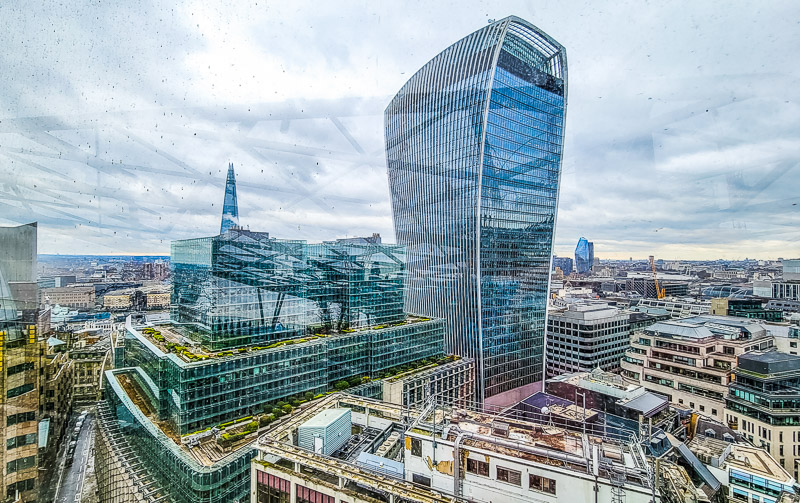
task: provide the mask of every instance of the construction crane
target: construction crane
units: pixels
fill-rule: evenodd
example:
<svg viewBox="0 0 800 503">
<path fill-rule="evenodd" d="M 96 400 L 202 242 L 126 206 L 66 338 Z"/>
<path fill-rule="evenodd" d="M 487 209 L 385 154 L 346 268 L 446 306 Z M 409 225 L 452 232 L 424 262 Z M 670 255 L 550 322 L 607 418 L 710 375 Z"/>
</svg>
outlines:
<svg viewBox="0 0 800 503">
<path fill-rule="evenodd" d="M 650 263 L 653 274 L 654 284 L 655 284 L 656 296 L 658 299 L 662 299 L 666 296 L 664 288 L 660 288 L 657 276 L 654 257 L 650 255 Z"/>
</svg>

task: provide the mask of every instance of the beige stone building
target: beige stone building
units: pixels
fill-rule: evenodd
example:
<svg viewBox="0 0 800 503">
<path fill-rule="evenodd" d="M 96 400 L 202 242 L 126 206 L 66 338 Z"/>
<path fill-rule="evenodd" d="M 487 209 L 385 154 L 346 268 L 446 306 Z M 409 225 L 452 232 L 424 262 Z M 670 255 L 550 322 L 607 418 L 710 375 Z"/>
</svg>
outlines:
<svg viewBox="0 0 800 503">
<path fill-rule="evenodd" d="M 70 286 L 66 287 L 41 289 L 41 294 L 42 304 L 57 305 L 74 308 L 94 308 L 96 299 L 94 286 Z"/>
<path fill-rule="evenodd" d="M 171 296 L 169 292 L 154 292 L 146 294 L 146 301 L 147 309 L 162 309 L 170 307 L 170 302 Z"/>
<path fill-rule="evenodd" d="M 705 315 L 678 320 L 662 321 L 634 333 L 631 339 L 631 347 L 626 351 L 621 363 L 623 377 L 639 384 L 650 390 L 667 396 L 673 404 L 693 409 L 700 414 L 719 421 L 724 419 L 725 398 L 737 356 L 749 351 L 771 348 L 774 344 L 773 337 L 759 324 L 744 318 Z"/>
<path fill-rule="evenodd" d="M 131 295 L 127 294 L 116 294 L 114 295 L 108 294 L 103 297 L 103 304 L 104 308 L 112 310 L 123 310 L 128 309 L 132 306 Z"/>
</svg>

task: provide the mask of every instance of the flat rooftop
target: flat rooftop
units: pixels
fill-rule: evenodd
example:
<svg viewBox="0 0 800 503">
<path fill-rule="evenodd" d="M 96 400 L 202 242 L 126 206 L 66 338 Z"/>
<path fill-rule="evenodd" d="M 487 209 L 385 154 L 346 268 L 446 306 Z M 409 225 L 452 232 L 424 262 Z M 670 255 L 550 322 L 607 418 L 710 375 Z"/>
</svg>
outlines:
<svg viewBox="0 0 800 503">
<path fill-rule="evenodd" d="M 774 351 L 755 351 L 743 354 L 738 357 L 738 365 L 739 369 L 764 375 L 775 374 L 800 371 L 800 356 Z"/>
</svg>

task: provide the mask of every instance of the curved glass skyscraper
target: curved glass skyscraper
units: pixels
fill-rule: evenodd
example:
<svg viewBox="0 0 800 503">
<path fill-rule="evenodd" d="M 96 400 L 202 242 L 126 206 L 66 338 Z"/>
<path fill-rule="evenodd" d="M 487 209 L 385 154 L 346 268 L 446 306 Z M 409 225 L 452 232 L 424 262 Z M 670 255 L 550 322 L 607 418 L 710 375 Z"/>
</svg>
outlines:
<svg viewBox="0 0 800 503">
<path fill-rule="evenodd" d="M 575 250 L 575 267 L 578 274 L 588 274 L 592 269 L 594 261 L 594 253 L 593 242 L 590 242 L 585 238 L 581 236 Z"/>
<path fill-rule="evenodd" d="M 406 309 L 427 316 L 446 317 L 448 324 L 448 349 L 454 353 L 475 358 L 478 364 L 478 400 L 542 381 L 546 301 L 558 194 L 566 100 L 566 55 L 564 47 L 526 21 L 510 16 L 476 31 L 443 51 L 423 67 L 404 85 L 385 111 L 387 161 L 397 242 L 408 247 L 409 289 Z"/>
</svg>

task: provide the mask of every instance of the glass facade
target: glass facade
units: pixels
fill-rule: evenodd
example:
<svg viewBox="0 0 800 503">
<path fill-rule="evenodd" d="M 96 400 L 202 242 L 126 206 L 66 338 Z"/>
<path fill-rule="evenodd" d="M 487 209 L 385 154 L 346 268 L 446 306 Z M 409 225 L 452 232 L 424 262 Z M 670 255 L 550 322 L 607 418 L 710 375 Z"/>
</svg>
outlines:
<svg viewBox="0 0 800 503">
<path fill-rule="evenodd" d="M 200 340 L 208 349 L 215 350 L 285 340 L 304 335 L 309 327 L 330 331 L 398 322 L 404 319 L 404 250 L 401 246 L 381 244 L 379 236 L 348 239 L 312 244 L 297 240 L 278 240 L 265 233 L 234 228 L 221 235 L 172 242 L 171 263 L 173 277 L 172 320 L 186 326 L 191 338 Z"/>
<path fill-rule="evenodd" d="M 221 235 L 231 228 L 238 227 L 238 206 L 236 190 L 234 169 L 232 163 L 229 163 L 227 175 L 220 230 Z"/>
<path fill-rule="evenodd" d="M 593 242 L 588 242 L 585 237 L 581 237 L 575 249 L 575 269 L 578 274 L 587 274 L 591 272 L 594 260 L 594 249 Z"/>
<path fill-rule="evenodd" d="M 386 327 L 364 329 L 274 348 L 232 353 L 228 356 L 215 357 L 199 362 L 186 362 L 174 353 L 166 354 L 130 324 L 126 329 L 122 367 L 135 367 L 135 375 L 148 399 L 161 420 L 168 421 L 178 434 L 185 434 L 235 418 L 251 415 L 260 411 L 262 404 L 310 391 L 316 393 L 325 391 L 335 382 L 357 376 L 376 376 L 381 372 L 413 361 L 444 355 L 445 320 L 418 320 L 414 322 L 403 321 Z"/>
<path fill-rule="evenodd" d="M 564 48 L 544 33 L 520 18 L 508 17 L 471 34 L 440 53 L 409 80 L 385 110 L 385 142 L 395 230 L 398 243 L 408 247 L 408 311 L 448 319 L 448 351 L 476 359 L 478 373 L 477 399 L 483 398 L 542 380 L 545 313 L 559 182 L 566 99 L 566 56 Z"/>
</svg>

